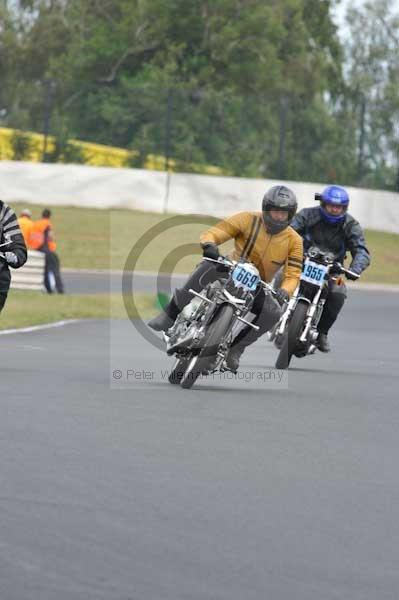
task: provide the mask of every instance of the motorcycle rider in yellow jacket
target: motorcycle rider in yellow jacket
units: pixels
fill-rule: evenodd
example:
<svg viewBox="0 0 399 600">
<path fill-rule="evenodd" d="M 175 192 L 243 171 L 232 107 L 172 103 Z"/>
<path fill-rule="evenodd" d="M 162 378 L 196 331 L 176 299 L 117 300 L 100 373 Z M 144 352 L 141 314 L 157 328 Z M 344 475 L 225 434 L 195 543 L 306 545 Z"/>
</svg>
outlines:
<svg viewBox="0 0 399 600">
<path fill-rule="evenodd" d="M 281 307 L 297 287 L 302 269 L 303 255 L 302 237 L 289 226 L 297 210 L 297 200 L 295 194 L 287 187 L 278 184 L 267 191 L 262 200 L 262 212 L 241 212 L 221 221 L 203 233 L 200 238 L 203 256 L 217 260 L 219 256 L 218 246 L 230 239 L 234 239 L 234 249 L 230 256 L 234 260 L 246 260 L 254 264 L 259 270 L 261 278 L 269 283 L 279 269 L 283 267 L 283 276 L 280 289 L 276 293 L 277 301 L 261 289 L 257 293 L 252 309 L 255 316 L 253 323 L 258 326 L 259 330 L 246 326 L 238 334 L 234 340 L 226 360 L 228 367 L 233 371 L 237 370 L 240 358 L 245 348 L 274 326 L 281 314 Z M 208 261 L 203 261 L 193 272 L 183 287 L 175 290 L 174 296 L 163 312 L 148 323 L 151 328 L 158 331 L 167 330 L 171 327 L 180 311 L 193 298 L 189 290 L 200 291 L 209 283 L 226 276 L 223 267 Z"/>
</svg>

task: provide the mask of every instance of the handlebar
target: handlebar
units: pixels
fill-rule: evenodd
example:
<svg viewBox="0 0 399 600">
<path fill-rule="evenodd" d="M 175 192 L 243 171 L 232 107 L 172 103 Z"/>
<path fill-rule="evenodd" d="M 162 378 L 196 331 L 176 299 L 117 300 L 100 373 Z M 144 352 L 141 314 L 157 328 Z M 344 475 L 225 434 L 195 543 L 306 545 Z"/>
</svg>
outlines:
<svg viewBox="0 0 399 600">
<path fill-rule="evenodd" d="M 338 263 L 334 263 L 334 268 L 338 268 L 342 274 L 347 275 L 348 275 L 354 279 L 358 279 L 360 278 L 360 274 L 354 272 L 348 269 L 344 268 L 342 264 L 337 262 Z"/>
</svg>

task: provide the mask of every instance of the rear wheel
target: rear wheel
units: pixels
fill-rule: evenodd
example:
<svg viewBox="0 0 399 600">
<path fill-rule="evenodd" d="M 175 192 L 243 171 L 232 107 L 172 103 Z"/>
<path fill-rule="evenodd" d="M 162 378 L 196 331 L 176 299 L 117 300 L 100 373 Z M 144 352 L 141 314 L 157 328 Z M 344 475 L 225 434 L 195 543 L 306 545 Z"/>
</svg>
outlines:
<svg viewBox="0 0 399 600">
<path fill-rule="evenodd" d="M 299 301 L 296 306 L 288 326 L 287 332 L 284 338 L 275 366 L 278 369 L 287 369 L 290 363 L 292 356 L 294 353 L 296 345 L 302 331 L 309 304 L 303 301 Z"/>
<path fill-rule="evenodd" d="M 206 371 L 216 358 L 217 352 L 221 341 L 227 332 L 234 314 L 234 307 L 228 304 L 224 304 L 221 308 L 208 328 L 205 343 L 199 355 L 192 357 L 181 380 L 181 386 L 186 389 L 190 389 L 203 371 Z"/>
</svg>

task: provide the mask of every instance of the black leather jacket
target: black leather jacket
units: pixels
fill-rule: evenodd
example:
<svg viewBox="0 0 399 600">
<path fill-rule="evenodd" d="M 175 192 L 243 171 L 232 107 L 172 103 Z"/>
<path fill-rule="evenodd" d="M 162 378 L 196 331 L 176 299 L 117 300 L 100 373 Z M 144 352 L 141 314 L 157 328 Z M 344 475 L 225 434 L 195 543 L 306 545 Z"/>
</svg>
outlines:
<svg viewBox="0 0 399 600">
<path fill-rule="evenodd" d="M 290 225 L 304 238 L 304 252 L 313 244 L 323 249 L 333 252 L 339 262 L 343 262 L 347 252 L 351 252 L 352 260 L 349 269 L 359 274 L 370 265 L 370 254 L 366 244 L 363 231 L 360 225 L 352 216 L 347 213 L 343 221 L 337 224 L 329 224 L 322 220 L 318 206 L 303 209 L 297 213 Z"/>
<path fill-rule="evenodd" d="M 18 268 L 26 262 L 27 258 L 27 248 L 14 211 L 6 204 L 0 200 L 0 243 L 2 244 L 9 238 L 13 242 L 8 246 L 0 248 L 0 252 L 10 251 L 16 254 L 18 261 L 14 268 Z M 4 293 L 8 291 L 10 284 L 11 277 L 9 267 L 7 263 L 4 259 L 0 258 L 0 293 Z"/>
</svg>

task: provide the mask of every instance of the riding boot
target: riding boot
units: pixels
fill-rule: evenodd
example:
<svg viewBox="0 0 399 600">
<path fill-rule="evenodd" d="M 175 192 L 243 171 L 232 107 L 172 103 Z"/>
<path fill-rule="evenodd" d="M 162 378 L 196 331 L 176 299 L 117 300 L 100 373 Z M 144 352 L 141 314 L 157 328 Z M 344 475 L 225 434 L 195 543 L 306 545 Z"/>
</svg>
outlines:
<svg viewBox="0 0 399 600">
<path fill-rule="evenodd" d="M 161 313 L 149 321 L 148 324 L 149 327 L 156 331 L 166 331 L 172 327 L 180 311 L 179 307 L 177 305 L 174 297 L 173 296 L 169 303 L 165 307 Z"/>
</svg>

